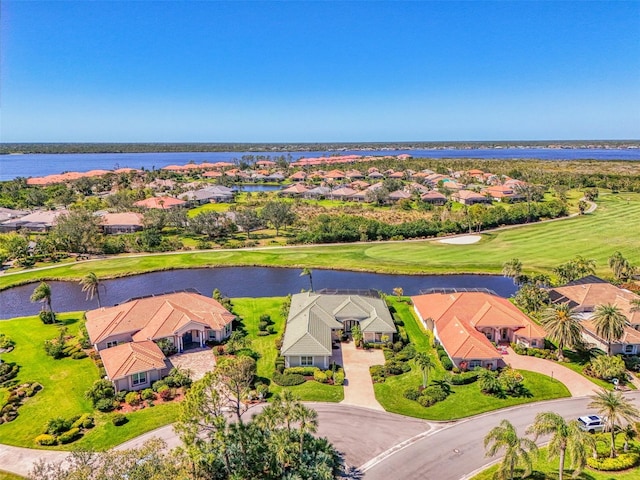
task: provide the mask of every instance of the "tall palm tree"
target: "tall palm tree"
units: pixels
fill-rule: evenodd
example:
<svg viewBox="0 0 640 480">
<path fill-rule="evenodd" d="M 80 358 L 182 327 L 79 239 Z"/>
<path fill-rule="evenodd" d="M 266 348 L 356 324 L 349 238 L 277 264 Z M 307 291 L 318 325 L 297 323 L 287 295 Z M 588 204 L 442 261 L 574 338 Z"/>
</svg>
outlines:
<svg viewBox="0 0 640 480">
<path fill-rule="evenodd" d="M 570 466 L 575 469 L 573 475 L 576 476 L 581 472 L 586 464 L 588 453 L 595 451 L 595 442 L 592 436 L 580 429 L 578 422 L 575 419 L 567 423 L 563 417 L 553 412 L 541 412 L 536 415 L 534 423 L 527 429 L 527 433 L 535 435 L 535 441 L 540 436 L 551 435 L 547 453 L 549 459 L 559 457 L 559 474 L 558 479 L 563 480 L 565 459 L 569 461 Z"/>
<path fill-rule="evenodd" d="M 502 271 L 503 276 L 510 278 L 517 284 L 519 285 L 522 274 L 522 264 L 520 260 L 516 258 L 514 258 L 504 263 Z"/>
<path fill-rule="evenodd" d="M 608 264 L 612 271 L 616 280 L 625 280 L 630 272 L 633 269 L 631 265 L 628 260 L 624 258 L 620 251 L 616 251 L 608 260 Z"/>
<path fill-rule="evenodd" d="M 306 434 L 312 434 L 316 432 L 318 427 L 318 415 L 316 411 L 308 408 L 300 402 L 296 402 L 293 408 L 294 417 L 298 424 L 298 429 L 300 449 L 300 454 L 302 454 L 304 447 L 304 439 Z"/>
<path fill-rule="evenodd" d="M 46 308 L 46 311 L 53 312 L 52 307 L 52 292 L 50 286 L 45 282 L 41 282 L 34 290 L 30 298 L 30 302 L 42 302 Z"/>
<path fill-rule="evenodd" d="M 619 308 L 611 304 L 596 305 L 592 318 L 597 335 L 606 341 L 608 345 L 608 355 L 611 356 L 611 344 L 621 339 L 624 333 L 624 329 L 629 323 L 626 317 Z"/>
<path fill-rule="evenodd" d="M 500 450 L 505 449 L 504 458 L 497 473 L 500 478 L 506 478 L 513 479 L 514 471 L 515 467 L 520 464 L 524 465 L 524 470 L 523 477 L 528 476 L 532 470 L 532 453 L 537 452 L 537 446 L 531 439 L 518 437 L 515 427 L 507 420 L 502 420 L 498 426 L 493 428 L 484 438 L 484 444 L 486 452 L 486 456 L 493 456 Z"/>
<path fill-rule="evenodd" d="M 300 275 L 301 276 L 309 276 L 310 287 L 310 291 L 313 292 L 312 274 L 312 270 L 310 268 L 304 267 Z"/>
<path fill-rule="evenodd" d="M 548 338 L 557 344 L 558 351 L 557 354 L 560 361 L 564 358 L 563 351 L 565 347 L 573 348 L 582 343 L 582 327 L 577 316 L 571 309 L 567 303 L 551 305 L 543 311 L 541 315 L 540 321 L 547 333 Z"/>
<path fill-rule="evenodd" d="M 604 417 L 606 429 L 611 433 L 610 457 L 613 458 L 617 455 L 615 443 L 616 428 L 624 421 L 631 423 L 640 418 L 640 412 L 621 392 L 603 389 L 590 396 L 592 400 L 588 407 L 596 409 L 600 415 Z"/>
<path fill-rule="evenodd" d="M 423 379 L 423 388 L 426 388 L 430 371 L 436 366 L 430 356 L 424 352 L 419 352 L 414 358 L 414 360 L 420 369 L 422 373 Z"/>
<path fill-rule="evenodd" d="M 91 272 L 78 281 L 82 288 L 82 292 L 86 292 L 86 300 L 92 300 L 96 295 L 99 309 L 101 306 L 101 302 L 100 297 L 99 290 L 101 283 L 99 279 L 95 273 Z"/>
</svg>

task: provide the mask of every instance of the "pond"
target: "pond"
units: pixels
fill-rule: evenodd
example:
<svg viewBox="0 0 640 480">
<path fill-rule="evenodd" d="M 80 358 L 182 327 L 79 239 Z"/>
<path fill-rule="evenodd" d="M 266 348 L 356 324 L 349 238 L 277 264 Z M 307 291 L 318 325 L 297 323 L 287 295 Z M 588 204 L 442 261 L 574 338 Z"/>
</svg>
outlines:
<svg viewBox="0 0 640 480">
<path fill-rule="evenodd" d="M 310 288 L 309 276 L 301 276 L 301 269 L 258 267 L 221 267 L 217 268 L 183 269 L 150 273 L 102 281 L 100 292 L 102 306 L 110 306 L 121 303 L 131 298 L 193 288 L 208 297 L 217 287 L 225 297 L 260 297 L 283 296 Z M 406 295 L 415 295 L 428 288 L 486 288 L 494 291 L 500 296 L 509 297 L 518 290 L 511 279 L 494 275 L 396 275 L 316 269 L 312 271 L 313 290 L 328 289 L 375 289 L 391 294 L 394 288 L 401 287 Z M 29 284 L 0 291 L 0 318 L 4 319 L 37 314 L 42 306 L 30 302 L 29 298 L 37 284 Z M 88 301 L 77 282 L 50 281 L 53 309 L 59 312 L 83 310 L 97 308 L 97 298 Z"/>
</svg>

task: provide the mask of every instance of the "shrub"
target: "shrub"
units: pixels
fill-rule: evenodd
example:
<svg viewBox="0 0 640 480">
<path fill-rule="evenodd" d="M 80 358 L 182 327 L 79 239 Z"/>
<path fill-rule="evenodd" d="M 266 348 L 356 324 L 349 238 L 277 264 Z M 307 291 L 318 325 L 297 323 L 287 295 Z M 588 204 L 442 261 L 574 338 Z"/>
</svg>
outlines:
<svg viewBox="0 0 640 480">
<path fill-rule="evenodd" d="M 115 390 L 113 386 L 109 381 L 105 379 L 101 379 L 94 382 L 91 388 L 85 393 L 85 397 L 91 400 L 96 408 L 98 401 L 105 399 L 112 400 L 115 395 Z"/>
<path fill-rule="evenodd" d="M 171 400 L 173 398 L 174 394 L 173 389 L 166 385 L 162 386 L 159 390 L 158 388 L 158 393 L 161 399 L 165 401 Z"/>
<path fill-rule="evenodd" d="M 615 458 L 611 458 L 607 457 L 603 458 L 593 458 L 591 457 L 587 458 L 587 465 L 594 469 L 604 471 L 619 471 L 629 469 L 636 466 L 640 461 L 640 454 L 635 452 L 630 452 L 626 453 L 621 453 Z"/>
<path fill-rule="evenodd" d="M 524 379 L 521 374 L 517 371 L 510 368 L 506 368 L 499 374 L 499 379 L 503 390 L 511 394 L 516 393 L 521 386 Z"/>
<path fill-rule="evenodd" d="M 416 351 L 414 346 L 410 344 L 404 347 L 401 351 L 397 353 L 396 358 L 397 360 L 404 361 L 410 360 L 414 358 L 416 354 Z"/>
<path fill-rule="evenodd" d="M 105 398 L 98 400 L 94 405 L 96 409 L 102 412 L 107 412 L 111 411 L 115 408 L 115 404 L 113 400 L 114 399 Z"/>
<path fill-rule="evenodd" d="M 267 331 L 264 331 L 260 330 L 257 332 L 257 336 L 268 336 L 271 334 Z"/>
<path fill-rule="evenodd" d="M 123 414 L 119 413 L 117 413 L 112 416 L 111 420 L 113 425 L 115 426 L 119 426 L 123 425 L 128 422 L 128 421 L 127 417 Z"/>
<path fill-rule="evenodd" d="M 45 324 L 54 324 L 56 321 L 56 317 L 54 312 L 48 311 L 40 311 L 39 316 L 40 320 Z"/>
<path fill-rule="evenodd" d="M 276 332 L 275 326 L 271 325 L 268 325 L 266 331 L 270 334 L 275 334 Z"/>
<path fill-rule="evenodd" d="M 269 389 L 267 385 L 261 383 L 256 386 L 256 391 L 259 397 L 259 398 L 263 399 L 267 397 L 269 392 Z"/>
<path fill-rule="evenodd" d="M 253 350 L 249 348 L 243 348 L 235 351 L 235 355 L 238 357 L 242 357 L 243 356 L 252 358 L 256 361 L 259 357 L 259 354 Z"/>
<path fill-rule="evenodd" d="M 47 434 L 40 434 L 42 435 L 38 435 L 35 439 L 35 441 L 38 445 L 45 446 L 49 446 L 56 445 L 57 441 L 55 436 Z"/>
<path fill-rule="evenodd" d="M 328 380 L 326 374 L 320 370 L 318 370 L 314 372 L 314 380 L 320 383 L 327 383 Z"/>
<path fill-rule="evenodd" d="M 0 363 L 0 385 L 15 377 L 19 371 L 19 366 L 13 362 L 11 363 Z"/>
<path fill-rule="evenodd" d="M 386 373 L 385 366 L 383 365 L 371 365 L 369 369 L 372 377 L 377 377 L 375 376 L 381 377 L 385 377 Z"/>
<path fill-rule="evenodd" d="M 115 400 L 119 402 L 124 402 L 126 398 L 126 396 L 129 392 L 125 390 L 121 390 L 115 394 Z"/>
<path fill-rule="evenodd" d="M 431 385 L 423 390 L 422 393 L 423 396 L 429 396 L 435 399 L 436 402 L 445 400 L 449 394 L 439 385 Z"/>
<path fill-rule="evenodd" d="M 90 429 L 94 427 L 95 426 L 94 419 L 93 417 L 87 415 L 86 417 L 81 424 L 82 428 L 86 429 Z"/>
<path fill-rule="evenodd" d="M 447 357 L 441 357 L 440 360 L 442 365 L 444 369 L 450 371 L 453 369 L 454 365 L 452 361 Z"/>
<path fill-rule="evenodd" d="M 155 394 L 153 390 L 149 388 L 142 390 L 141 395 L 142 399 L 145 400 L 151 400 L 155 399 Z"/>
<path fill-rule="evenodd" d="M 274 324 L 269 314 L 263 314 L 260 316 L 260 320 L 261 324 L 263 322 L 268 325 Z"/>
<path fill-rule="evenodd" d="M 428 395 L 423 395 L 418 398 L 418 402 L 421 406 L 425 407 L 429 407 L 437 403 L 436 399 Z"/>
<path fill-rule="evenodd" d="M 74 420 L 70 428 L 91 428 L 94 426 L 93 419 L 92 417 L 85 413 Z M 86 424 L 87 426 L 84 425 Z"/>
<path fill-rule="evenodd" d="M 50 419 L 47 423 L 45 427 L 44 433 L 55 435 L 64 432 L 68 431 L 71 427 L 73 422 L 62 417 L 57 417 Z"/>
<path fill-rule="evenodd" d="M 450 380 L 453 385 L 464 385 L 476 382 L 478 378 L 478 372 L 474 371 L 465 372 L 451 376 Z"/>
<path fill-rule="evenodd" d="M 283 336 L 281 336 L 275 339 L 275 345 L 277 350 L 280 351 L 282 347 L 283 341 Z"/>
<path fill-rule="evenodd" d="M 344 384 L 345 376 L 344 372 L 343 371 L 339 371 L 334 374 L 334 385 L 341 386 Z"/>
<path fill-rule="evenodd" d="M 410 400 L 417 401 L 420 396 L 421 396 L 421 392 L 419 388 L 417 387 L 409 387 L 404 391 L 403 396 L 408 399 Z"/>
<path fill-rule="evenodd" d="M 320 370 L 318 367 L 310 366 L 299 366 L 297 367 L 291 367 L 285 370 L 284 374 L 297 374 L 305 376 L 313 376 L 316 372 Z"/>
<path fill-rule="evenodd" d="M 602 379 L 609 380 L 613 378 L 625 378 L 625 374 L 626 366 L 623 360 L 620 356 L 613 356 L 601 355 L 591 360 L 590 365 L 586 368 L 584 370 L 586 374 Z"/>
<path fill-rule="evenodd" d="M 60 359 L 66 356 L 64 349 L 64 344 L 55 339 L 51 340 L 46 340 L 44 343 L 44 349 L 47 354 L 55 359 Z"/>
<path fill-rule="evenodd" d="M 66 444 L 74 441 L 80 437 L 81 433 L 79 428 L 73 428 L 62 434 L 58 437 L 58 442 L 62 444 Z"/>
<path fill-rule="evenodd" d="M 267 328 L 269 324 L 268 323 L 264 321 L 260 321 L 258 327 L 259 330 L 262 331 L 266 331 Z"/>
<path fill-rule="evenodd" d="M 163 380 L 158 380 L 152 384 L 152 388 L 155 392 L 159 392 L 159 390 L 163 387 L 167 386 L 167 383 Z"/>
<path fill-rule="evenodd" d="M 15 342 L 9 337 L 4 334 L 0 333 L 0 349 L 8 349 L 14 346 Z"/>
<path fill-rule="evenodd" d="M 325 374 L 327 379 L 331 380 L 333 377 L 334 372 L 333 371 L 329 369 L 330 370 L 327 370 L 323 373 Z"/>
<path fill-rule="evenodd" d="M 82 359 L 87 357 L 87 355 L 84 351 L 80 350 L 72 354 L 72 359 Z"/>
<path fill-rule="evenodd" d="M 169 378 L 171 379 L 171 383 L 167 382 L 170 386 L 181 387 L 187 387 L 191 386 L 192 382 L 191 376 L 191 372 L 187 369 L 177 367 L 173 367 L 169 373 Z"/>
<path fill-rule="evenodd" d="M 293 386 L 302 384 L 306 381 L 304 376 L 299 374 L 292 374 L 288 373 L 282 374 L 275 372 L 272 379 L 277 385 L 284 386 Z"/>
<path fill-rule="evenodd" d="M 140 395 L 136 392 L 130 392 L 126 394 L 125 398 L 125 402 L 130 405 L 132 406 L 136 406 L 140 404 Z"/>
<path fill-rule="evenodd" d="M 384 367 L 385 369 L 386 375 L 399 375 L 407 372 L 411 370 L 411 366 L 406 362 L 401 361 L 397 360 L 390 360 L 385 363 Z"/>
</svg>

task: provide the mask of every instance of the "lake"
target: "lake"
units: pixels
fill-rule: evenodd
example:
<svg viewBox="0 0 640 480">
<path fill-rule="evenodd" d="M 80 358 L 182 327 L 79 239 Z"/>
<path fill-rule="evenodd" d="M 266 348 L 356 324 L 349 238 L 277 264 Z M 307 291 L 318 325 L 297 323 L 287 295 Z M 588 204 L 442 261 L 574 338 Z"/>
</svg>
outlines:
<svg viewBox="0 0 640 480">
<path fill-rule="evenodd" d="M 301 269 L 258 267 L 222 267 L 218 268 L 187 269 L 157 272 L 103 281 L 101 291 L 102 306 L 109 306 L 122 303 L 130 298 L 192 288 L 209 297 L 217 287 L 227 297 L 261 297 L 284 296 L 309 288 L 309 276 L 300 276 Z M 314 290 L 326 289 L 375 289 L 391 294 L 394 288 L 401 287 L 406 295 L 415 295 L 428 288 L 487 288 L 504 297 L 512 296 L 518 289 L 511 279 L 494 275 L 397 275 L 315 269 L 312 273 Z M 33 283 L 0 291 L 0 318 L 4 319 L 37 314 L 41 308 L 41 304 L 30 303 L 29 298 L 37 284 Z M 97 308 L 97 298 L 88 301 L 77 282 L 50 281 L 53 309 L 58 312 L 84 310 Z"/>
<path fill-rule="evenodd" d="M 105 169 L 109 170 L 126 167 L 134 168 L 157 169 L 173 164 L 181 165 L 193 161 L 197 163 L 240 160 L 243 156 L 251 155 L 269 158 L 285 157 L 294 160 L 304 157 L 315 157 L 335 155 L 391 155 L 408 154 L 418 158 L 454 158 L 571 160 L 581 159 L 640 161 L 640 149 L 608 148 L 493 148 L 455 149 L 363 150 L 317 151 L 291 152 L 201 152 L 133 153 L 50 154 L 0 155 L 0 180 L 8 180 L 18 177 L 31 177 L 42 176 L 70 171 L 87 171 L 95 169 Z"/>
</svg>

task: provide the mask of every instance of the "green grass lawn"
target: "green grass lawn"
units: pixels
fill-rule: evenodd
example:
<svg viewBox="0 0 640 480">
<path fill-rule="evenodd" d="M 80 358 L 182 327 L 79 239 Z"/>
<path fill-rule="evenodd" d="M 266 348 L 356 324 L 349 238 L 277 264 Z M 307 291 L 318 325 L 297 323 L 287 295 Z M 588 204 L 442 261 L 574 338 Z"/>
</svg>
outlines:
<svg viewBox="0 0 640 480">
<path fill-rule="evenodd" d="M 285 299 L 281 297 L 274 297 L 270 298 L 236 298 L 232 300 L 234 312 L 243 319 L 243 324 L 252 342 L 250 347 L 260 355 L 257 363 L 257 375 L 270 380 L 274 371 L 274 366 L 277 355 L 275 340 L 283 334 L 285 321 L 280 312 L 282 304 Z M 313 381 L 308 381 L 303 384 L 292 387 L 286 387 L 302 400 L 310 401 L 340 402 L 344 397 L 343 387 L 323 384 Z M 276 334 L 261 337 L 257 335 L 260 316 L 268 313 L 274 323 Z M 272 393 L 279 393 L 283 388 L 272 382 L 269 387 Z"/>
<path fill-rule="evenodd" d="M 478 382 L 471 384 L 451 387 L 452 392 L 445 400 L 427 408 L 423 407 L 417 402 L 404 398 L 403 393 L 408 387 L 419 386 L 422 381 L 422 375 L 415 367 L 410 372 L 397 376 L 387 378 L 385 382 L 375 384 L 374 389 L 377 400 L 388 411 L 414 417 L 432 420 L 449 420 L 467 417 L 481 413 L 530 402 L 566 397 L 571 395 L 563 384 L 556 380 L 538 373 L 526 371 L 520 371 L 524 378 L 524 385 L 531 393 L 532 397 L 509 397 L 502 399 L 481 393 Z M 426 332 L 415 316 L 411 307 L 406 303 L 393 298 L 392 304 L 403 321 L 405 329 L 416 350 L 430 353 L 437 366 L 431 376 L 431 380 L 439 380 L 445 377 L 445 372 L 434 354 L 434 350 L 431 346 L 432 336 L 430 332 Z"/>
<path fill-rule="evenodd" d="M 640 468 L 638 467 L 626 471 L 618 472 L 600 472 L 586 467 L 584 471 L 576 477 L 573 477 L 573 469 L 567 468 L 564 469 L 564 479 L 570 479 L 574 478 L 578 480 L 637 480 L 640 476 Z M 531 480 L 554 480 L 558 479 L 559 461 L 557 458 L 551 461 L 547 460 L 547 447 L 540 448 L 538 457 L 534 462 L 532 475 L 525 478 Z M 498 468 L 498 465 L 494 465 L 472 477 L 472 480 L 493 480 L 494 475 Z M 522 480 L 521 470 L 514 475 L 514 480 Z M 615 443 L 618 444 L 618 438 Z M 638 444 L 636 443 L 636 449 Z"/>
<path fill-rule="evenodd" d="M 77 360 L 66 358 L 56 360 L 46 355 L 43 346 L 45 340 L 56 337 L 59 331 L 57 325 L 43 325 L 37 316 L 11 319 L 0 322 L 0 330 L 16 342 L 15 348 L 11 353 L 2 354 L 3 361 L 18 363 L 21 368 L 17 378 L 17 382 L 36 381 L 43 385 L 44 389 L 25 402 L 18 410 L 19 416 L 12 422 L 0 425 L 0 443 L 31 448 L 35 447 L 34 438 L 43 432 L 44 425 L 51 418 L 61 416 L 66 418 L 85 413 L 93 413 L 97 425 L 78 441 L 68 445 L 48 448 L 69 449 L 78 446 L 86 446 L 100 450 L 104 450 L 143 433 L 174 421 L 177 417 L 177 404 L 167 404 L 145 409 L 127 415 L 130 421 L 121 427 L 114 427 L 110 421 L 110 417 L 93 410 L 91 402 L 85 399 L 84 393 L 99 377 L 98 369 L 92 360 L 88 358 Z M 82 312 L 60 313 L 58 319 L 67 326 L 69 334 L 75 334 L 82 323 Z M 0 398 L 7 394 L 5 389 L 0 389 Z"/>
<path fill-rule="evenodd" d="M 20 476 L 15 474 L 0 470 L 0 480 L 25 480 L 25 477 Z"/>
<path fill-rule="evenodd" d="M 633 264 L 640 264 L 640 251 L 637 247 L 637 240 L 640 236 L 640 222 L 628 221 L 633 218 L 640 218 L 640 193 L 607 194 L 602 193 L 595 213 L 554 222 L 525 225 L 501 231 L 483 234 L 480 242 L 469 245 L 450 245 L 431 240 L 302 247 L 288 247 L 253 250 L 190 252 L 166 255 L 159 254 L 130 257 L 115 257 L 100 261 L 78 262 L 40 271 L 28 271 L 0 276 L 0 289 L 14 285 L 44 279 L 78 279 L 92 271 L 102 278 L 119 276 L 164 269 L 230 265 L 248 265 L 323 268 L 410 274 L 439 273 L 500 273 L 504 262 L 512 258 L 520 258 L 526 273 L 535 272 L 550 273 L 554 267 L 579 255 L 596 260 L 597 274 L 610 275 L 607 263 L 608 258 L 618 249 Z"/>
</svg>

